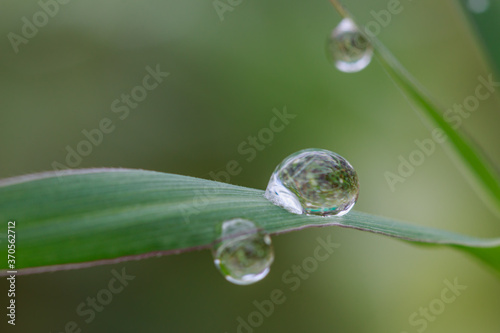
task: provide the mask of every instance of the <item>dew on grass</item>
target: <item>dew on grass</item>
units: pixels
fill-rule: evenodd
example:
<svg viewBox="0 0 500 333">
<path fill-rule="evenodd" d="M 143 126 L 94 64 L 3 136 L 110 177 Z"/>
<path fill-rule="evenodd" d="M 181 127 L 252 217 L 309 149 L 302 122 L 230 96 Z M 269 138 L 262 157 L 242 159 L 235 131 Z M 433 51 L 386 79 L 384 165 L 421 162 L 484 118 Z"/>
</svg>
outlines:
<svg viewBox="0 0 500 333">
<path fill-rule="evenodd" d="M 333 61 L 337 69 L 343 72 L 348 72 L 348 73 L 361 71 L 363 69 L 370 63 L 373 55 L 373 49 L 370 43 L 359 30 L 351 18 L 344 18 L 332 32 L 329 38 L 327 47 L 328 55 Z"/>
<path fill-rule="evenodd" d="M 274 254 L 270 236 L 261 229 L 252 221 L 240 218 L 237 218 L 225 221 L 220 225 L 219 233 L 220 237 L 214 245 L 213 251 L 214 261 L 215 265 L 226 279 L 230 282 L 240 285 L 246 285 L 255 283 L 261 280 L 269 273 L 271 265 L 274 259 Z"/>
<path fill-rule="evenodd" d="M 357 175 L 351 164 L 341 156 L 331 151 L 320 149 L 307 149 L 292 154 L 281 162 L 272 174 L 265 193 L 265 197 L 276 205 L 282 207 L 295 214 L 319 215 L 324 216 L 336 215 L 341 216 L 349 212 L 357 200 L 359 191 L 359 183 Z"/>
</svg>

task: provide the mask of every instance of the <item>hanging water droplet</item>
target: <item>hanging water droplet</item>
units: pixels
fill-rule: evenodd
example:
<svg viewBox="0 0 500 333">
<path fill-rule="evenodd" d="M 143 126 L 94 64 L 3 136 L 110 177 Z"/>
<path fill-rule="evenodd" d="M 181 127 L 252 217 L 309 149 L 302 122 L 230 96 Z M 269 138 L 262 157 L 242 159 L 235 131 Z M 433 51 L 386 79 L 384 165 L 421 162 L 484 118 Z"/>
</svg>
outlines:
<svg viewBox="0 0 500 333">
<path fill-rule="evenodd" d="M 261 229 L 258 228 L 254 222 L 239 218 L 222 222 L 220 233 L 221 237 L 216 243 L 213 250 L 214 262 L 216 266 L 227 280 L 235 284 L 242 285 L 248 285 L 260 281 L 269 273 L 271 265 L 274 259 L 274 254 L 270 236 Z"/>
<path fill-rule="evenodd" d="M 293 154 L 286 158 L 274 171 L 269 182 L 264 196 L 276 205 L 280 206 L 295 214 L 320 215 L 324 216 L 335 215 L 340 216 L 346 214 L 354 205 L 358 197 L 359 189 L 359 183 L 357 175 L 353 167 L 341 156 L 328 150 L 318 149 L 306 149 Z"/>
<path fill-rule="evenodd" d="M 332 32 L 329 39 L 328 44 L 329 57 L 333 59 L 335 65 L 341 72 L 358 72 L 365 68 L 371 61 L 373 53 L 373 48 L 369 42 L 359 30 L 351 18 L 344 18 Z"/>
</svg>

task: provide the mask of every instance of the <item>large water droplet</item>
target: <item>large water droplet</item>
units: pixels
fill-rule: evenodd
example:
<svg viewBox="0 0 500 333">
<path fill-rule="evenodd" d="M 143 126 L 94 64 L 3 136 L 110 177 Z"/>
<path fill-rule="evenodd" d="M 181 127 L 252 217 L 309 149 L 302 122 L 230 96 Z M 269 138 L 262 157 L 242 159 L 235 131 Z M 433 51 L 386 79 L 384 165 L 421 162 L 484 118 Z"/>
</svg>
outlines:
<svg viewBox="0 0 500 333">
<path fill-rule="evenodd" d="M 261 229 L 258 228 L 254 222 L 239 218 L 222 222 L 220 233 L 221 237 L 216 243 L 213 250 L 214 262 L 216 266 L 227 280 L 238 285 L 248 285 L 260 281 L 269 273 L 271 265 L 274 259 L 274 254 L 270 236 Z"/>
<path fill-rule="evenodd" d="M 351 18 L 344 18 L 332 32 L 329 39 L 328 46 L 329 55 L 333 60 L 335 65 L 340 71 L 347 72 L 357 72 L 365 68 L 371 61 L 373 54 L 373 49 L 370 43 L 359 30 Z"/>
<path fill-rule="evenodd" d="M 295 214 L 320 215 L 324 216 L 335 215 L 340 216 L 346 214 L 354 205 L 358 197 L 359 189 L 359 183 L 357 175 L 353 167 L 341 156 L 328 150 L 318 149 L 305 149 L 289 156 L 275 169 L 268 184 L 265 194 L 266 198 L 275 204 L 282 207 Z"/>
</svg>

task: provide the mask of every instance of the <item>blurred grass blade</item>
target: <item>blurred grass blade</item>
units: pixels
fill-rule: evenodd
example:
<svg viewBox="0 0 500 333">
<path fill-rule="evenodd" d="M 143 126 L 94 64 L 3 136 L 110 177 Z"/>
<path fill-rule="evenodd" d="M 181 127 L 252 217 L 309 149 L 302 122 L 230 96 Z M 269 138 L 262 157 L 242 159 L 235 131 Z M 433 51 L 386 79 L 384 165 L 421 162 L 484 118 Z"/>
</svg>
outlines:
<svg viewBox="0 0 500 333">
<path fill-rule="evenodd" d="M 2 223 L 2 234 L 7 231 L 6 225 L 8 221 L 15 221 L 16 243 L 16 269 L 25 274 L 85 267 L 209 247 L 217 238 L 216 225 L 224 220 L 241 217 L 253 220 L 269 233 L 275 234 L 312 226 L 337 226 L 357 229 L 377 233 L 410 241 L 454 246 L 479 258 L 500 274 L 500 239 L 483 239 L 461 235 L 441 230 L 411 225 L 385 218 L 357 212 L 351 212 L 345 216 L 330 218 L 296 215 L 272 204 L 263 197 L 263 191 L 184 176 L 141 170 L 115 169 L 88 169 L 84 170 L 70 170 L 57 174 L 52 172 L 8 179 L 0 181 L 0 219 Z M 0 245 L 1 268 L 7 268 L 7 250 L 6 237 L 2 237 Z M 8 270 L 4 269 L 0 273 L 4 276 Z"/>
<path fill-rule="evenodd" d="M 489 205 L 493 212 L 500 216 L 500 176 L 485 158 L 481 155 L 481 150 L 473 145 L 471 140 L 466 135 L 455 130 L 449 123 L 445 121 L 442 115 L 444 111 L 426 92 L 420 85 L 405 69 L 377 38 L 365 34 L 362 26 L 356 23 L 361 31 L 364 35 L 372 44 L 377 58 L 386 71 L 403 93 L 417 106 L 415 109 L 429 125 L 429 129 L 440 128 L 448 138 L 446 147 L 453 153 L 452 156 L 460 170 L 464 172 L 473 187 Z M 339 1 L 335 0 L 330 0 L 339 13 L 344 17 L 350 17 L 355 23 L 355 19 Z"/>
</svg>

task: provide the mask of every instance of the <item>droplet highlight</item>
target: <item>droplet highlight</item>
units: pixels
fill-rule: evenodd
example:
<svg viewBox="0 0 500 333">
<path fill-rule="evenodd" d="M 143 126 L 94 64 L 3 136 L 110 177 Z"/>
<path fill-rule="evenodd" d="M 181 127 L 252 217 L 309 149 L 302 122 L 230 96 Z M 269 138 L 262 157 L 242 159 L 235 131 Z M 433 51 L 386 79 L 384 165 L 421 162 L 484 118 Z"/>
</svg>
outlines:
<svg viewBox="0 0 500 333">
<path fill-rule="evenodd" d="M 277 167 L 273 173 L 266 189 L 265 197 L 273 203 L 295 214 L 302 214 L 328 216 L 334 215 L 341 216 L 349 212 L 357 201 L 359 192 L 359 183 L 357 174 L 349 162 L 341 156 L 331 151 L 320 149 L 306 149 L 293 154 L 284 159 Z"/>
<path fill-rule="evenodd" d="M 260 228 L 252 221 L 240 218 L 236 218 L 223 222 L 220 226 L 220 238 L 215 244 L 213 250 L 214 261 L 215 265 L 226 279 L 230 282 L 240 285 L 246 285 L 255 283 L 261 280 L 269 273 L 271 264 L 274 260 L 274 254 L 270 236 Z"/>
<path fill-rule="evenodd" d="M 350 73 L 360 71 L 370 64 L 373 54 L 373 49 L 371 44 L 359 30 L 351 18 L 344 18 L 332 32 L 329 39 L 327 48 L 328 48 L 329 57 L 331 57 L 337 69 L 341 71 Z"/>
</svg>

